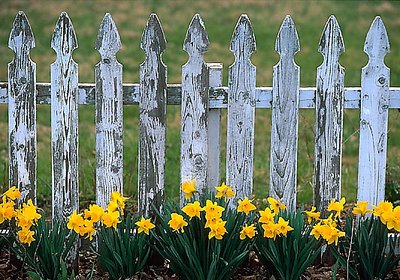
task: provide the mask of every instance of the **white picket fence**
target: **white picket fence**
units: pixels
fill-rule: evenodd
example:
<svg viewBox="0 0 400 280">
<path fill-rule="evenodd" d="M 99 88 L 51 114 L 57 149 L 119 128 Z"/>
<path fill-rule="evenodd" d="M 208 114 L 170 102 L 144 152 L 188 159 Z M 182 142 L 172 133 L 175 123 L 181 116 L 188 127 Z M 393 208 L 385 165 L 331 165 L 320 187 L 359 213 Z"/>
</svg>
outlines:
<svg viewBox="0 0 400 280">
<path fill-rule="evenodd" d="M 316 88 L 300 88 L 300 68 L 294 62 L 294 55 L 300 48 L 296 27 L 289 15 L 284 19 L 276 40 L 276 48 L 281 60 L 273 67 L 273 87 L 256 87 L 256 68 L 251 62 L 251 54 L 256 50 L 256 41 L 249 18 L 243 14 L 239 19 L 233 33 L 230 49 L 236 58 L 229 69 L 228 86 L 222 86 L 222 64 L 206 64 L 203 57 L 210 43 L 201 16 L 195 15 L 190 23 L 183 47 L 190 57 L 182 69 L 182 85 L 167 85 L 167 70 L 161 59 L 166 43 L 161 24 L 155 14 L 151 14 L 141 40 L 141 47 L 147 56 L 140 66 L 140 84 L 122 84 L 122 66 L 115 58 L 121 46 L 118 30 L 110 14 L 106 14 L 100 26 L 96 47 L 102 58 L 95 68 L 95 84 L 78 84 L 78 65 L 72 60 L 72 52 L 78 46 L 71 20 L 66 13 L 62 13 L 56 25 L 51 45 L 57 54 L 56 60 L 51 66 L 51 84 L 36 83 L 36 64 L 29 59 L 30 49 L 34 47 L 34 39 L 28 20 L 23 12 L 18 12 L 11 31 L 9 46 L 15 53 L 15 57 L 8 67 L 8 83 L 0 83 L 0 103 L 8 103 L 9 117 L 9 137 L 10 185 L 19 185 L 23 200 L 36 197 L 36 104 L 51 104 L 53 217 L 61 220 L 78 208 L 78 106 L 96 104 L 96 195 L 98 204 L 105 206 L 112 190 L 123 191 L 122 115 L 123 105 L 136 105 L 140 106 L 139 133 L 139 161 L 138 200 L 140 213 L 147 215 L 152 211 L 151 205 L 161 208 L 164 203 L 164 193 L 166 110 L 168 104 L 181 104 L 181 182 L 195 178 L 199 192 L 219 184 L 221 173 L 219 169 L 221 110 L 227 109 L 226 183 L 233 187 L 239 198 L 251 195 L 253 186 L 254 115 L 256 109 L 272 108 L 272 119 L 270 164 L 270 195 L 280 199 L 293 211 L 296 205 L 298 114 L 300 108 L 315 108 L 316 116 L 315 130 L 314 203 L 323 211 L 332 198 L 340 199 L 341 193 L 341 173 L 343 114 L 344 108 L 360 108 L 360 127 L 358 199 L 376 203 L 384 198 L 387 140 L 388 108 L 400 108 L 400 88 L 390 88 L 390 73 L 383 60 L 389 49 L 389 42 L 384 25 L 380 17 L 375 18 L 367 35 L 364 50 L 369 56 L 369 63 L 362 69 L 361 88 L 344 87 L 344 70 L 339 63 L 339 55 L 344 52 L 344 44 L 339 25 L 334 16 L 330 17 L 322 33 L 319 50 L 324 57 L 323 63 L 317 68 Z"/>
</svg>

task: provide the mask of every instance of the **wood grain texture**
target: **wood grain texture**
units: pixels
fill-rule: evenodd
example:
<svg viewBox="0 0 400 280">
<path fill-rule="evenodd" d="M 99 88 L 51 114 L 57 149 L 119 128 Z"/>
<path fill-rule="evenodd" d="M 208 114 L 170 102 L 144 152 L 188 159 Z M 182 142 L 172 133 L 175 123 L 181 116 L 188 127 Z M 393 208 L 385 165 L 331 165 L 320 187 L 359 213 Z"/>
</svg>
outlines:
<svg viewBox="0 0 400 280">
<path fill-rule="evenodd" d="M 215 191 L 215 187 L 220 185 L 220 165 L 221 123 L 221 109 L 215 108 L 211 109 L 210 107 L 208 114 L 208 177 L 208 187 L 211 191 Z M 219 63 L 208 63 L 209 71 L 209 87 L 222 87 L 222 75 L 223 65 Z"/>
<path fill-rule="evenodd" d="M 123 192 L 123 121 L 122 78 L 122 65 L 116 60 L 116 54 L 121 47 L 119 34 L 111 15 L 107 13 L 104 17 L 99 30 L 96 44 L 96 48 L 100 54 L 101 60 L 95 67 L 96 93 L 96 201 L 99 206 L 106 207 L 110 199 L 110 196 L 113 191 Z"/>
<path fill-rule="evenodd" d="M 162 60 L 161 56 L 166 47 L 166 42 L 163 30 L 156 14 L 151 14 L 143 33 L 141 41 L 141 47 L 144 51 L 146 55 L 146 59 L 140 66 L 140 95 L 139 106 L 140 110 L 139 121 L 139 167 L 138 172 L 139 176 L 138 189 L 139 199 L 138 197 L 139 214 L 146 217 L 155 216 L 152 206 L 162 212 L 164 201 L 165 149 L 166 141 L 166 108 L 167 70 Z"/>
<path fill-rule="evenodd" d="M 364 47 L 364 52 L 369 56 L 369 63 L 362 69 L 361 84 L 361 104 L 360 127 L 359 161 L 358 184 L 358 193 L 357 197 L 359 201 L 369 201 L 370 204 L 376 205 L 384 199 L 387 146 L 388 113 L 389 99 L 390 69 L 384 65 L 384 58 L 389 51 L 389 42 L 386 29 L 380 17 L 376 17 L 371 26 L 366 39 Z"/>
<path fill-rule="evenodd" d="M 324 57 L 323 63 L 317 69 L 316 115 L 315 138 L 314 184 L 314 205 L 325 214 L 327 207 L 332 198 L 340 199 L 341 193 L 341 170 L 342 148 L 343 118 L 344 88 L 344 69 L 339 63 L 339 56 L 344 50 L 344 45 L 342 35 L 338 24 L 335 17 L 331 16 L 325 26 L 319 45 L 319 51 Z"/>
<path fill-rule="evenodd" d="M 251 196 L 253 184 L 254 134 L 254 120 L 256 100 L 255 92 L 256 80 L 256 67 L 251 63 L 250 58 L 251 54 L 255 51 L 256 44 L 252 27 L 249 19 L 246 15 L 242 15 L 239 19 L 233 33 L 230 49 L 234 54 L 235 58 L 234 63 L 229 67 L 228 82 L 229 86 L 228 93 L 227 134 L 226 177 L 227 184 L 231 186 L 236 194 L 235 200 Z"/>
<path fill-rule="evenodd" d="M 299 51 L 299 42 L 297 32 L 294 24 L 290 16 L 286 16 L 279 31 L 276 41 L 275 50 L 280 54 L 280 61 L 273 67 L 272 114 L 271 145 L 270 174 L 270 193 L 269 195 L 283 202 L 290 211 L 295 211 L 296 207 L 297 164 L 298 129 L 298 110 L 299 98 L 300 70 L 294 61 L 294 54 Z"/>
<path fill-rule="evenodd" d="M 65 220 L 72 214 L 73 210 L 78 210 L 79 206 L 78 173 L 78 65 L 73 61 L 72 52 L 78 47 L 75 32 L 71 21 L 66 13 L 62 13 L 56 25 L 51 42 L 51 46 L 55 51 L 57 55 L 55 62 L 51 66 L 51 128 L 52 150 L 52 213 L 53 219 L 60 221 Z"/>
<path fill-rule="evenodd" d="M 25 202 L 30 198 L 36 204 L 36 168 L 37 164 L 36 147 L 36 64 L 30 60 L 30 49 L 35 46 L 34 36 L 26 16 L 21 10 L 15 18 L 9 38 L 8 46 L 15 54 L 13 61 L 8 64 L 8 106 L 9 128 L 9 182 L 10 186 L 17 186 L 21 193 L 20 201 Z"/>
<path fill-rule="evenodd" d="M 186 64 L 182 66 L 182 91 L 181 114 L 181 183 L 192 179 L 196 179 L 196 184 L 197 190 L 201 193 L 207 188 L 208 152 L 208 105 L 209 73 L 208 68 L 204 60 L 203 55 L 207 51 L 209 43 L 205 27 L 200 15 L 196 14 L 193 18 L 187 31 L 185 40 L 182 48 L 188 53 L 189 58 Z M 181 192 L 181 202 L 184 202 L 184 196 Z"/>
</svg>

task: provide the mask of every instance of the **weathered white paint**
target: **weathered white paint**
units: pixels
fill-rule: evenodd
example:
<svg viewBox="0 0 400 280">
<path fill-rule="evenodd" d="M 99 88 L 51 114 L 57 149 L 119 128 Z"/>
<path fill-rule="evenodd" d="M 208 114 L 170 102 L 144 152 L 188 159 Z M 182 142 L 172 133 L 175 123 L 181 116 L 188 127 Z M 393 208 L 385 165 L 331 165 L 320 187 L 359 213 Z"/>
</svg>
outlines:
<svg viewBox="0 0 400 280">
<path fill-rule="evenodd" d="M 141 47 L 146 54 L 146 59 L 140 66 L 140 96 L 139 105 L 140 109 L 139 120 L 139 134 L 138 195 L 139 214 L 146 217 L 155 215 L 153 210 L 153 206 L 161 211 L 164 203 L 164 185 L 165 163 L 166 127 L 166 108 L 167 70 L 162 60 L 161 56 L 166 47 L 166 42 L 163 30 L 156 14 L 151 14 L 143 33 L 141 41 Z"/>
<path fill-rule="evenodd" d="M 182 66 L 182 90 L 181 113 L 181 183 L 192 179 L 196 179 L 196 184 L 197 190 L 201 193 L 207 188 L 208 152 L 208 105 L 209 73 L 208 68 L 204 61 L 203 55 L 207 51 L 209 43 L 205 27 L 200 15 L 196 14 L 193 18 L 187 31 L 185 40 L 182 48 L 188 53 L 189 58 L 186 64 Z M 184 199 L 184 195 L 181 192 L 181 203 Z"/>
<path fill-rule="evenodd" d="M 231 185 L 236 194 L 236 200 L 246 196 L 250 197 L 252 193 L 253 179 L 254 122 L 256 100 L 255 97 L 256 75 L 256 67 L 250 62 L 250 57 L 256 48 L 256 44 L 254 35 L 250 21 L 247 15 L 241 15 L 234 30 L 230 47 L 230 50 L 234 53 L 235 59 L 234 63 L 229 68 L 228 84 L 229 82 L 228 97 L 227 130 L 226 180 L 228 185 Z"/>
<path fill-rule="evenodd" d="M 57 57 L 55 61 L 51 66 L 51 127 L 52 149 L 52 213 L 53 219 L 61 220 L 65 220 L 72 214 L 73 210 L 78 210 L 79 206 L 78 173 L 78 104 L 77 100 L 78 90 L 78 66 L 72 58 L 72 53 L 77 47 L 77 42 L 75 32 L 71 21 L 66 13 L 62 13 L 56 25 L 50 46 L 55 50 Z"/>
<path fill-rule="evenodd" d="M 360 134 L 359 157 L 358 190 L 358 200 L 363 201 L 367 200 L 372 204 L 376 205 L 384 199 L 385 189 L 386 156 L 387 152 L 387 137 L 388 117 L 389 97 L 390 69 L 384 65 L 384 57 L 389 51 L 389 42 L 384 24 L 380 17 L 376 17 L 370 28 L 365 41 L 364 50 L 369 56 L 369 63 L 362 69 L 361 84 L 361 97 Z"/>
<path fill-rule="evenodd" d="M 208 187 L 211 191 L 215 191 L 214 187 L 220 185 L 220 153 L 221 131 L 221 109 L 215 108 L 217 109 L 209 109 L 208 116 Z M 223 65 L 219 63 L 208 63 L 209 71 L 209 87 L 222 87 L 222 75 Z"/>
<path fill-rule="evenodd" d="M 100 62 L 95 67 L 95 72 L 96 88 L 95 92 L 96 104 L 96 201 L 99 206 L 106 207 L 110 199 L 110 196 L 113 191 L 123 192 L 123 130 L 122 99 L 122 65 L 116 60 L 116 54 L 121 47 L 119 34 L 111 15 L 107 13 L 104 17 L 99 30 L 96 44 L 96 48 L 100 54 L 101 58 Z"/>
<path fill-rule="evenodd" d="M 321 211 L 326 213 L 326 209 L 332 198 L 340 199 L 341 193 L 341 168 L 342 146 L 343 121 L 344 85 L 344 69 L 339 63 L 339 56 L 344 50 L 344 45 L 342 35 L 338 24 L 335 17 L 331 16 L 325 26 L 319 45 L 319 51 L 324 57 L 323 63 L 317 68 L 317 75 L 316 114 L 315 137 L 314 187 L 314 204 Z"/>
<path fill-rule="evenodd" d="M 9 128 L 9 182 L 10 186 L 17 186 L 21 193 L 20 201 L 25 203 L 28 199 L 32 199 L 36 204 L 36 64 L 32 62 L 29 56 L 31 48 L 35 47 L 34 37 L 28 20 L 24 13 L 20 11 L 14 20 L 12 29 L 10 34 L 8 46 L 15 54 L 13 61 L 8 64 L 8 106 Z"/>
<path fill-rule="evenodd" d="M 296 28 L 290 16 L 286 16 L 279 31 L 276 41 L 275 49 L 280 55 L 280 61 L 273 67 L 272 112 L 271 145 L 270 176 L 270 196 L 278 199 L 285 203 L 287 207 L 290 211 L 295 211 L 296 207 L 297 162 L 298 130 L 298 110 L 299 96 L 300 74 L 299 66 L 295 65 L 294 58 L 295 53 L 299 51 L 299 42 Z"/>
</svg>

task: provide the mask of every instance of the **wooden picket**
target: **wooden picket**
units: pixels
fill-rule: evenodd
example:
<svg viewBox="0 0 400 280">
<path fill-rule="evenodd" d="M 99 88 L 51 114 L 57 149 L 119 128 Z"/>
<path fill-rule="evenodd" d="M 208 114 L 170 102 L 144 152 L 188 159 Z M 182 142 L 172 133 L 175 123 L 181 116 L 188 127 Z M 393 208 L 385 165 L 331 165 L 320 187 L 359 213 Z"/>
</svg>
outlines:
<svg viewBox="0 0 400 280">
<path fill-rule="evenodd" d="M 111 15 L 107 13 L 104 17 L 100 27 L 96 44 L 96 49 L 100 52 L 101 59 L 95 68 L 96 90 L 96 201 L 99 206 L 106 207 L 110 198 L 111 192 L 116 191 L 122 193 L 123 189 L 123 121 L 122 109 L 123 107 L 122 94 L 122 66 L 116 59 L 116 54 L 121 47 L 119 34 Z"/>
<path fill-rule="evenodd" d="M 388 111 L 389 103 L 389 94 L 390 70 L 384 65 L 384 57 L 389 51 L 389 43 L 385 27 L 380 17 L 377 17 L 372 24 L 367 36 L 364 48 L 369 57 L 369 63 L 362 69 L 361 84 L 361 104 L 360 127 L 359 161 L 358 192 L 357 200 L 364 201 L 368 200 L 371 203 L 375 205 L 384 199 L 387 144 Z"/>
<path fill-rule="evenodd" d="M 241 199 L 245 197 L 250 197 L 252 193 L 253 181 L 254 131 L 255 103 L 256 71 L 256 67 L 251 63 L 250 58 L 251 54 L 256 50 L 256 44 L 254 34 L 249 18 L 245 15 L 241 15 L 237 23 L 233 33 L 230 49 L 234 54 L 235 58 L 234 62 L 229 68 L 228 85 L 229 83 L 228 100 L 227 133 L 226 178 L 227 184 L 232 186 L 236 194 L 236 199 Z"/>
<path fill-rule="evenodd" d="M 140 65 L 140 92 L 141 92 L 139 104 L 140 109 L 139 124 L 139 168 L 138 173 L 139 177 L 138 188 L 139 213 L 146 216 L 152 215 L 152 204 L 161 211 L 164 203 L 164 183 L 165 161 L 166 125 L 166 93 L 167 83 L 166 79 L 167 75 L 166 67 L 162 61 L 161 56 L 166 47 L 166 43 L 165 36 L 158 18 L 155 14 L 151 14 L 142 36 L 141 47 L 146 52 L 146 60 Z"/>
<path fill-rule="evenodd" d="M 331 199 L 340 199 L 341 193 L 341 170 L 343 119 L 344 87 L 344 69 L 339 63 L 339 56 L 344 50 L 344 44 L 340 29 L 335 17 L 331 16 L 325 26 L 319 45 L 319 51 L 324 57 L 323 63 L 318 67 L 316 85 L 317 85 L 316 100 L 315 148 L 314 177 L 314 205 L 319 209 L 325 212 Z"/>
<path fill-rule="evenodd" d="M 204 61 L 203 55 L 207 51 L 209 43 L 205 27 L 200 15 L 196 14 L 193 18 L 187 31 L 183 47 L 190 57 L 187 62 L 182 68 L 182 92 L 181 115 L 181 183 L 195 178 L 197 188 L 200 193 L 206 190 L 208 181 L 207 177 L 208 163 L 208 104 L 209 72 L 208 67 Z M 181 202 L 184 198 L 181 193 Z"/>
<path fill-rule="evenodd" d="M 280 199 L 293 211 L 296 206 L 298 114 L 300 108 L 315 108 L 316 119 L 315 130 L 314 202 L 323 212 L 332 198 L 340 199 L 341 193 L 341 168 L 343 121 L 343 110 L 347 108 L 360 109 L 359 185 L 358 199 L 376 203 L 384 198 L 384 187 L 386 167 L 388 108 L 400 108 L 400 88 L 390 88 L 390 72 L 384 63 L 384 57 L 389 51 L 389 41 L 383 21 L 378 17 L 373 22 L 367 36 L 364 49 L 370 61 L 362 70 L 361 87 L 344 87 L 344 69 L 339 63 L 339 55 L 344 52 L 344 44 L 339 26 L 334 16 L 330 17 L 322 33 L 319 49 L 325 60 L 317 69 L 316 87 L 300 88 L 300 68 L 294 63 L 294 57 L 300 48 L 296 28 L 290 16 L 285 17 L 276 39 L 276 50 L 281 58 L 273 69 L 273 87 L 256 87 L 256 68 L 249 59 L 256 48 L 255 36 L 247 14 L 240 17 L 234 30 L 230 48 L 236 58 L 229 68 L 228 86 L 222 86 L 222 64 L 206 63 L 203 57 L 210 43 L 201 16 L 196 14 L 190 23 L 183 46 L 190 58 L 182 68 L 182 85 L 167 85 L 167 68 L 161 57 L 167 45 L 160 21 L 155 14 L 150 15 L 142 36 L 141 45 L 146 57 L 140 68 L 140 84 L 122 84 L 122 66 L 115 57 L 122 45 L 117 29 L 110 14 L 105 15 L 100 27 L 96 47 L 102 59 L 95 67 L 95 84 L 78 84 L 78 65 L 71 57 L 78 44 L 71 21 L 66 13 L 62 13 L 56 25 L 51 44 L 57 55 L 55 62 L 51 66 L 51 83 L 36 83 L 36 65 L 29 58 L 30 49 L 34 47 L 34 36 L 24 12 L 18 12 L 10 34 L 9 46 L 16 55 L 8 67 L 8 82 L 0 84 L 0 104 L 8 104 L 9 116 L 9 139 L 10 185 L 19 185 L 23 201 L 36 198 L 36 104 L 51 104 L 52 117 L 53 219 L 63 219 L 78 208 L 78 105 L 94 104 L 96 108 L 96 201 L 104 208 L 112 191 L 123 191 L 123 132 L 122 127 L 123 105 L 139 105 L 139 157 L 138 203 L 140 215 L 152 215 L 152 205 L 161 210 L 164 203 L 166 109 L 169 104 L 181 104 L 181 182 L 195 178 L 199 193 L 217 185 L 224 176 L 219 167 L 220 161 L 221 111 L 227 108 L 226 183 L 234 188 L 238 199 L 253 195 L 254 117 L 256 109 L 272 108 L 270 167 L 270 195 Z"/>
<path fill-rule="evenodd" d="M 280 55 L 281 59 L 274 67 L 273 76 L 272 124 L 271 133 L 270 188 L 270 195 L 282 201 L 293 212 L 296 207 L 297 164 L 298 123 L 298 109 L 299 97 L 300 75 L 299 67 L 294 62 L 294 54 L 299 51 L 299 45 L 297 32 L 294 24 L 290 16 L 287 16 L 282 24 L 277 37 L 275 49 Z"/>
<path fill-rule="evenodd" d="M 72 214 L 73 210 L 78 210 L 79 202 L 78 177 L 78 68 L 77 64 L 72 60 L 72 51 L 77 48 L 77 41 L 74 29 L 70 19 L 66 13 L 62 13 L 56 25 L 52 39 L 51 46 L 57 54 L 56 60 L 51 66 L 51 134 L 52 140 L 52 200 L 53 218 L 59 220 L 63 220 Z"/>
</svg>

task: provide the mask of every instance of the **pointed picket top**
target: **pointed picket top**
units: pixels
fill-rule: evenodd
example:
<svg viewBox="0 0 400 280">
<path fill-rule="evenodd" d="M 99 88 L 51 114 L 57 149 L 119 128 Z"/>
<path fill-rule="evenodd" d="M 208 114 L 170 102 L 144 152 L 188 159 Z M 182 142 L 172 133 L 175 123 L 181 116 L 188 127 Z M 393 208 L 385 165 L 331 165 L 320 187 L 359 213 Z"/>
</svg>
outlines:
<svg viewBox="0 0 400 280">
<path fill-rule="evenodd" d="M 121 49 L 121 42 L 119 34 L 116 26 L 110 14 L 106 13 L 102 21 L 100 26 L 96 43 L 96 49 L 100 53 L 101 57 L 110 58 L 115 57 L 116 53 Z"/>
<path fill-rule="evenodd" d="M 202 19 L 199 14 L 195 14 L 191 22 L 187 31 L 183 46 L 183 50 L 187 52 L 190 57 L 197 53 L 202 55 L 208 50 L 209 42 L 208 35 L 205 29 L 205 26 Z"/>
<path fill-rule="evenodd" d="M 390 46 L 388 37 L 385 26 L 381 18 L 377 16 L 372 23 L 367 35 L 364 47 L 364 52 L 368 54 L 369 58 L 371 59 L 383 60 L 386 54 L 390 52 Z"/>
<path fill-rule="evenodd" d="M 345 51 L 344 43 L 340 27 L 335 17 L 336 16 L 331 15 L 328 20 L 323 31 L 319 44 L 318 51 L 325 57 L 330 53 L 332 61 L 339 61 L 339 55 Z"/>
<path fill-rule="evenodd" d="M 13 23 L 12 29 L 10 34 L 9 39 L 8 47 L 13 50 L 16 54 L 20 53 L 24 53 L 28 54 L 31 48 L 35 48 L 35 43 L 33 33 L 31 27 L 27 18 L 23 11 L 19 11 Z"/>
<path fill-rule="evenodd" d="M 300 50 L 298 34 L 294 23 L 292 19 L 289 15 L 287 15 L 284 20 L 281 26 L 276 39 L 275 48 L 276 52 L 280 54 L 281 56 L 284 55 L 290 55 L 292 56 Z"/>
<path fill-rule="evenodd" d="M 238 54 L 242 52 L 245 58 L 249 58 L 252 53 L 256 50 L 256 43 L 254 33 L 251 24 L 250 20 L 246 14 L 242 14 L 239 19 L 236 25 L 233 33 L 231 42 L 230 49 L 234 54 L 236 58 L 240 56 Z"/>
<path fill-rule="evenodd" d="M 144 30 L 142 35 L 140 47 L 146 52 L 144 53 L 154 52 L 160 55 L 166 48 L 166 42 L 165 35 L 158 17 L 155 13 L 152 13 L 149 18 L 146 26 Z"/>
<path fill-rule="evenodd" d="M 51 48 L 55 50 L 58 55 L 71 55 L 73 50 L 74 50 L 78 47 L 77 40 L 74 28 L 70 19 L 66 12 L 62 12 L 58 20 L 52 37 L 51 44 Z"/>
</svg>

